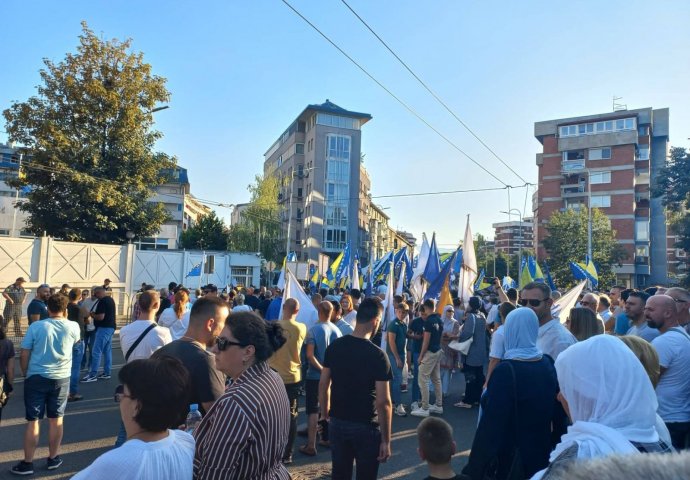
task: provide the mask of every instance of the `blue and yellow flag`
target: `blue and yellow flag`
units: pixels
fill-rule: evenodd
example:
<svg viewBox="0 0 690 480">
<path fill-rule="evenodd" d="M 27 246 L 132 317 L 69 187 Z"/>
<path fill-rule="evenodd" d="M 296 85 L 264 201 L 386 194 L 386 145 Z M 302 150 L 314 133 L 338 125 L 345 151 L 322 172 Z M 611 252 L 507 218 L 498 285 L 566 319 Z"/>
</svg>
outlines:
<svg viewBox="0 0 690 480">
<path fill-rule="evenodd" d="M 588 280 L 592 285 L 595 289 L 598 285 L 598 274 L 595 267 L 593 263 L 589 257 L 586 257 L 586 261 L 582 263 L 570 262 L 570 267 L 574 277 L 577 280 Z"/>
</svg>

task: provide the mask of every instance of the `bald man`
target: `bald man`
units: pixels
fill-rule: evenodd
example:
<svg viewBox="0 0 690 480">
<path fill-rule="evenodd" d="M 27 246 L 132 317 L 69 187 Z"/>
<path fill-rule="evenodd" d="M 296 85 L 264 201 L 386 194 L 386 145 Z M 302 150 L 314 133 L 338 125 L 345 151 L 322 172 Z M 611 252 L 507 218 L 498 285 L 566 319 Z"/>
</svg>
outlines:
<svg viewBox="0 0 690 480">
<path fill-rule="evenodd" d="M 666 295 L 670 296 L 674 301 L 676 305 L 677 319 L 680 326 L 686 330 L 686 332 L 690 334 L 690 293 L 688 290 L 678 287 L 673 287 L 666 290 Z"/>
<path fill-rule="evenodd" d="M 657 413 L 664 421 L 670 433 L 673 446 L 678 450 L 686 448 L 690 445 L 690 336 L 679 326 L 676 308 L 676 303 L 672 297 L 667 295 L 655 295 L 648 299 L 645 306 L 645 316 L 649 326 L 659 330 L 660 336 L 651 341 L 659 356 L 661 376 L 656 391 L 659 405 Z"/>
<path fill-rule="evenodd" d="M 288 441 L 282 459 L 285 465 L 292 463 L 292 455 L 297 426 L 298 406 L 299 389 L 302 378 L 301 360 L 300 355 L 307 332 L 306 326 L 295 319 L 300 308 L 299 302 L 295 299 L 289 298 L 284 301 L 282 309 L 282 318 L 277 323 L 282 327 L 287 341 L 281 348 L 277 350 L 269 360 L 269 365 L 281 376 L 289 399 L 291 414 L 291 420 Z"/>
</svg>

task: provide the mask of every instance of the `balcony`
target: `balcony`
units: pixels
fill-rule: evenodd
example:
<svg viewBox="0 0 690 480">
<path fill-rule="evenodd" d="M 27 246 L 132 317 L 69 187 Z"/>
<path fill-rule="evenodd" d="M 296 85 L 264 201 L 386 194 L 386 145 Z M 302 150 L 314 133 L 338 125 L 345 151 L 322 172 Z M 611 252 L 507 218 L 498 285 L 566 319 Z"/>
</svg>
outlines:
<svg viewBox="0 0 690 480">
<path fill-rule="evenodd" d="M 585 167 L 585 159 L 579 159 L 575 160 L 562 160 L 562 168 L 561 170 L 563 174 L 567 174 L 578 173 L 584 171 Z"/>
<path fill-rule="evenodd" d="M 564 197 L 569 196 L 581 196 L 586 193 L 586 184 L 583 182 L 576 184 L 562 184 L 561 187 L 562 194 Z"/>
</svg>

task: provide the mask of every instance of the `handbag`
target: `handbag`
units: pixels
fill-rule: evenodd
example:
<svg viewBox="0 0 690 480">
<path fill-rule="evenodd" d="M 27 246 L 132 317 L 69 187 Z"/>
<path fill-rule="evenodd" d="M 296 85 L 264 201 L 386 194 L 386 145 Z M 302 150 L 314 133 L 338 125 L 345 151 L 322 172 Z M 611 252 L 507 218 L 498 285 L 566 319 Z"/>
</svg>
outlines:
<svg viewBox="0 0 690 480">
<path fill-rule="evenodd" d="M 514 404 L 514 430 L 513 434 L 515 447 L 511 455 L 510 466 L 504 479 L 507 480 L 525 480 L 525 476 L 523 464 L 518 441 L 518 421 L 517 388 L 517 381 L 513 366 L 511 362 L 507 361 L 513 380 Z M 489 465 L 483 476 L 483 480 L 494 480 L 498 479 L 498 462 L 496 458 Z"/>
<path fill-rule="evenodd" d="M 455 340 L 449 343 L 448 347 L 459 352 L 464 355 L 467 355 L 472 344 L 475 332 L 476 332 L 477 319 L 475 315 L 471 314 L 473 318 L 474 323 L 472 336 L 466 340 L 461 342 Z"/>
<path fill-rule="evenodd" d="M 147 334 L 158 325 L 153 323 L 147 327 L 130 347 L 125 355 L 125 363 L 127 363 L 129 358 L 135 349 Z M 124 390 L 124 385 L 120 384 L 116 387 L 114 395 L 117 400 L 118 394 L 122 394 Z"/>
</svg>

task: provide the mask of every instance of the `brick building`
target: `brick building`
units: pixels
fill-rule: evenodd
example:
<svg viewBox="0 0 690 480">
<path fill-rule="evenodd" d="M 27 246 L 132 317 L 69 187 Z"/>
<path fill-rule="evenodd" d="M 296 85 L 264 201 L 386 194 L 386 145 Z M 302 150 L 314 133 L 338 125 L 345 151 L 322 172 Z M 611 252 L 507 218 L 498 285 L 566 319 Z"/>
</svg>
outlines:
<svg viewBox="0 0 690 480">
<path fill-rule="evenodd" d="M 535 241 L 539 260 L 547 256 L 540 242 L 546 234 L 545 225 L 552 213 L 570 208 L 577 210 L 589 206 L 598 208 L 607 215 L 621 245 L 627 250 L 628 256 L 616 271 L 618 283 L 641 287 L 668 282 L 669 264 L 675 261 L 675 251 L 667 234 L 665 213 L 660 199 L 650 199 L 650 180 L 666 165 L 669 139 L 669 109 L 644 108 L 544 121 L 535 123 L 535 136 L 544 148 L 536 157 L 539 174 L 537 197 L 535 204 Z"/>
<path fill-rule="evenodd" d="M 495 233 L 494 232 L 495 252 L 501 252 L 507 255 L 517 255 L 521 250 L 529 249 L 534 250 L 533 218 L 524 218 L 521 222 L 516 220 L 505 222 L 492 223 Z"/>
</svg>

